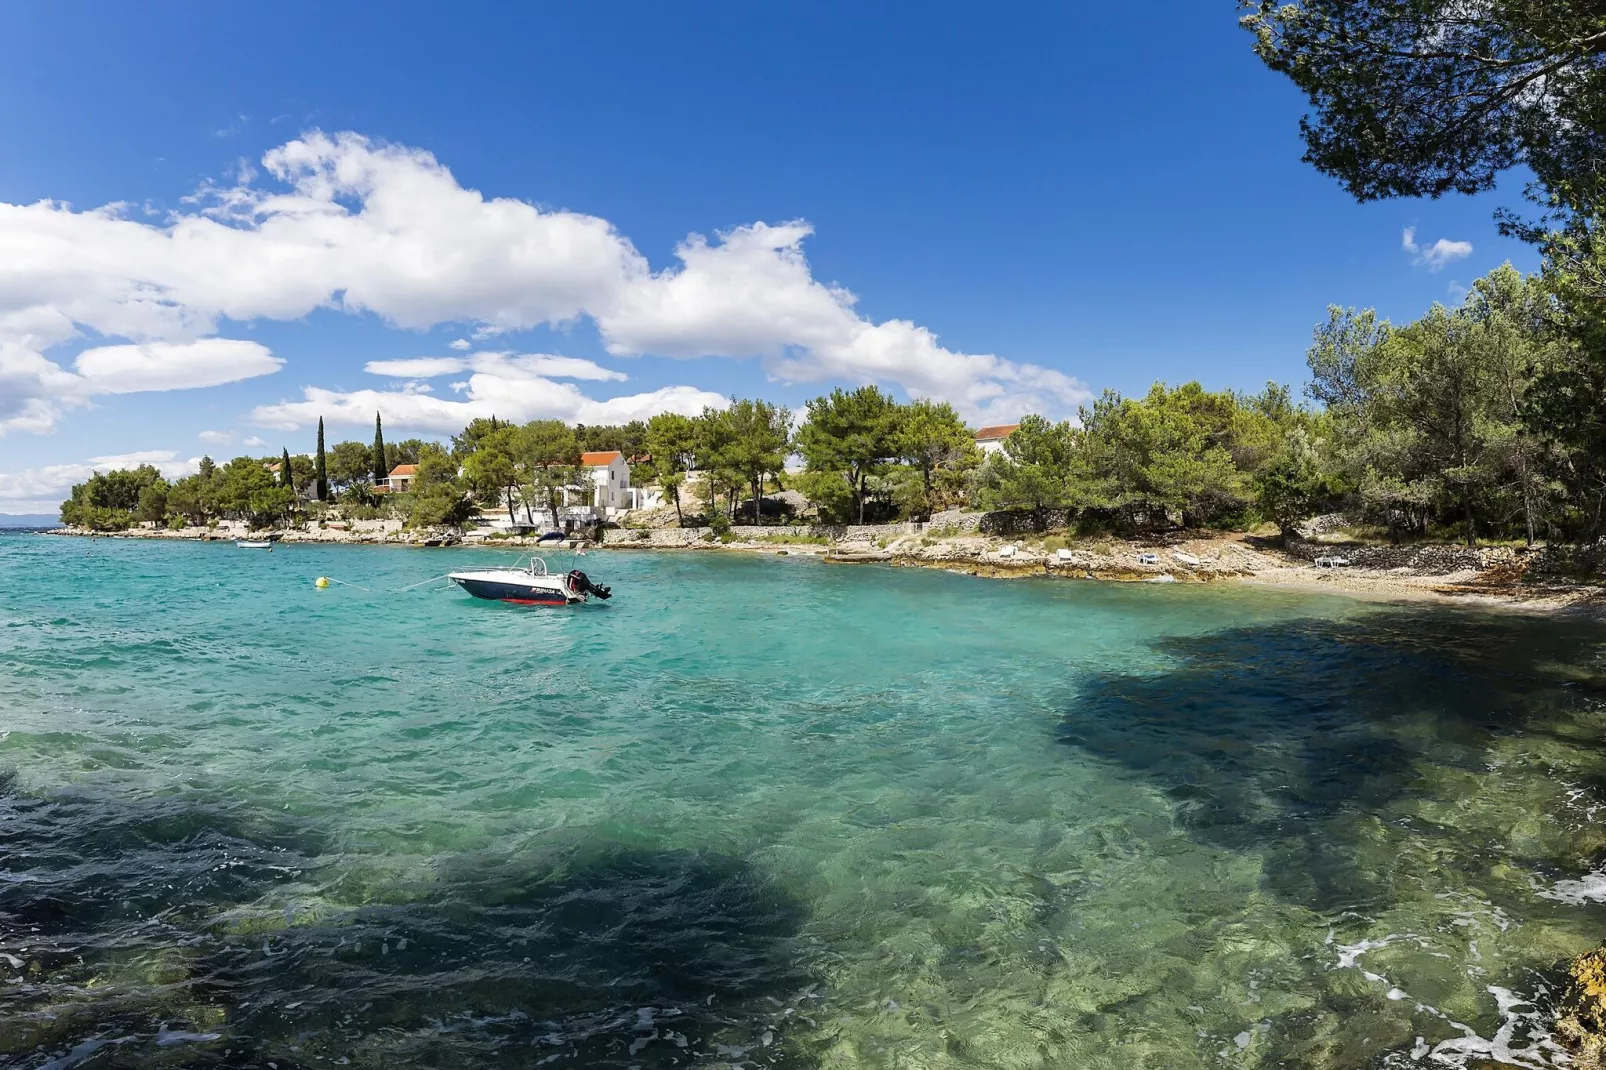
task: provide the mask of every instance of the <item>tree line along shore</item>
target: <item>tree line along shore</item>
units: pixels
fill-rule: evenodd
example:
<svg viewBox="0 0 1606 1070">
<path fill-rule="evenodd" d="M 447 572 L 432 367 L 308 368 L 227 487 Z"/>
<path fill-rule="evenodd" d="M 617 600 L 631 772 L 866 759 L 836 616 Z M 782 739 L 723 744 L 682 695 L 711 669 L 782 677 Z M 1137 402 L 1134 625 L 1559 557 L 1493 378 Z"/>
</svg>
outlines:
<svg viewBox="0 0 1606 1070">
<path fill-rule="evenodd" d="M 616 427 L 476 419 L 448 441 L 385 441 L 378 417 L 373 442 L 341 441 L 326 449 L 322 422 L 312 452 L 200 462 L 199 472 L 170 482 L 151 466 L 102 472 L 75 486 L 60 510 L 64 524 L 108 533 L 143 525 L 175 529 L 238 521 L 254 529 L 388 519 L 414 531 L 449 532 L 516 507 L 561 516 L 564 491 L 582 483 L 581 454 L 617 450 L 630 461 L 633 484 L 660 488 L 665 505 L 654 515 L 626 515 L 623 525 L 697 527 L 723 539 L 734 524 L 894 524 L 959 509 L 1011 515 L 1018 531 L 1145 540 L 1182 530 L 1293 535 L 1312 516 L 1343 514 L 1348 536 L 1366 542 L 1518 543 L 1572 548 L 1580 567 L 1592 567 L 1606 503 L 1606 427 L 1578 384 L 1590 371 L 1591 352 L 1569 330 L 1567 307 L 1550 281 L 1506 266 L 1474 282 L 1460 307 L 1435 306 L 1415 322 L 1395 326 L 1368 310 L 1333 308 L 1314 334 L 1302 398 L 1277 383 L 1251 394 L 1158 383 L 1140 398 L 1107 391 L 1068 422 L 1025 414 L 997 451 L 985 454 L 952 405 L 924 399 L 901 403 L 874 386 L 836 390 L 808 402 L 798 419 L 783 405 L 743 398 L 693 416 L 666 414 Z M 389 492 L 387 474 L 403 463 L 416 466 L 405 492 Z"/>
</svg>

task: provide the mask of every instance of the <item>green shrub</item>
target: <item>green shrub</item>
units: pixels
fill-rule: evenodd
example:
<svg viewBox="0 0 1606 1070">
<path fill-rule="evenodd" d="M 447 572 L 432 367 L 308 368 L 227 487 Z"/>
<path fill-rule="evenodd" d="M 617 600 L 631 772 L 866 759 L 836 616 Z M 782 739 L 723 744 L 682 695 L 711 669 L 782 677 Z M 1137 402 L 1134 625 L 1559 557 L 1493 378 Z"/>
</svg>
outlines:
<svg viewBox="0 0 1606 1070">
<path fill-rule="evenodd" d="M 830 541 L 827 537 L 822 535 L 779 533 L 757 536 L 752 541 L 766 543 L 788 545 L 828 545 Z"/>
<path fill-rule="evenodd" d="M 462 527 L 473 514 L 476 509 L 464 492 L 453 483 L 434 483 L 415 493 L 405 496 L 408 500 L 403 507 L 407 513 L 407 523 L 410 528 L 448 527 Z"/>
<path fill-rule="evenodd" d="M 65 524 L 105 532 L 127 530 L 134 522 L 133 512 L 126 510 L 83 504 L 70 500 L 63 504 L 61 512 L 62 519 Z"/>
<path fill-rule="evenodd" d="M 849 523 L 855 519 L 851 487 L 841 473 L 828 471 L 806 471 L 792 476 L 790 480 L 792 487 L 800 492 L 815 506 L 822 522 Z"/>
</svg>

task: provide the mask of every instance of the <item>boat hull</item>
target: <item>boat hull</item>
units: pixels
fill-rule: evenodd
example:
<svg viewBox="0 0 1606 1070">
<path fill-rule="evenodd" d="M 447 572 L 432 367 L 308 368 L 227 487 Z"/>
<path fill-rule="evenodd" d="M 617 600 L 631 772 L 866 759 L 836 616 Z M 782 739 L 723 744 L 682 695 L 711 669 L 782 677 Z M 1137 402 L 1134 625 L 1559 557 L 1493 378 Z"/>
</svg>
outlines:
<svg viewBox="0 0 1606 1070">
<path fill-rule="evenodd" d="M 450 574 L 449 578 L 473 597 L 521 605 L 559 606 L 585 601 L 585 595 L 573 595 L 567 590 L 562 577 L 521 577 L 517 574 L 479 575 L 469 574 Z"/>
</svg>

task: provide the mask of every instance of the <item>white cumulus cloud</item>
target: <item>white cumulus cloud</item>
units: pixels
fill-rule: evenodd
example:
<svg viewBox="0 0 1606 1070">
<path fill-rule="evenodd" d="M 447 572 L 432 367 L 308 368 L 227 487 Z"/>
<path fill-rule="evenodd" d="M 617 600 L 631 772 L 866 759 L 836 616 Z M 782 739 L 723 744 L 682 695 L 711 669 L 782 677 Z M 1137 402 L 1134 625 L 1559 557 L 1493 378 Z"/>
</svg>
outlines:
<svg viewBox="0 0 1606 1070">
<path fill-rule="evenodd" d="M 537 419 L 560 419 L 570 423 L 607 424 L 627 422 L 670 411 L 694 416 L 708 406 L 723 407 L 728 401 L 721 395 L 688 386 L 674 386 L 643 393 L 599 400 L 588 397 L 572 384 L 539 377 L 476 373 L 460 386 L 461 400 L 439 397 L 426 389 L 332 391 L 315 387 L 305 388 L 302 400 L 262 406 L 253 411 L 253 418 L 263 426 L 290 431 L 310 426 L 322 417 L 329 426 L 372 427 L 375 412 L 381 412 L 387 427 L 413 429 L 441 434 L 456 433 L 473 419 L 492 417 L 522 422 Z"/>
<path fill-rule="evenodd" d="M 177 479 L 198 472 L 200 457 L 179 460 L 175 451 L 157 450 L 95 457 L 83 462 L 44 466 L 11 473 L 0 473 L 0 513 L 53 513 L 69 495 L 73 485 L 84 481 L 96 472 L 133 468 L 146 464 L 156 466 L 167 479 Z"/>
<path fill-rule="evenodd" d="M 153 342 L 92 348 L 80 353 L 73 367 L 86 380 L 93 394 L 113 394 L 208 387 L 273 373 L 285 363 L 257 342 L 218 338 L 212 338 L 183 343 Z"/>
<path fill-rule="evenodd" d="M 265 426 L 292 431 L 310 425 L 321 417 L 331 425 L 369 426 L 378 411 L 389 426 L 449 434 L 459 430 L 472 419 L 495 416 L 520 422 L 536 419 L 559 419 L 574 423 L 622 423 L 670 411 L 693 416 L 709 406 L 724 407 L 725 397 L 685 385 L 601 400 L 591 398 L 574 385 L 557 380 L 625 381 L 626 375 L 588 360 L 555 355 L 480 352 L 461 357 L 426 357 L 371 361 L 364 366 L 367 373 L 404 381 L 388 390 L 364 389 L 341 392 L 308 386 L 301 400 L 257 407 L 251 418 Z M 428 379 L 467 373 L 466 379 L 448 385 L 458 398 L 438 397 Z"/>
<path fill-rule="evenodd" d="M 834 379 L 897 384 L 914 396 L 938 398 L 979 419 L 1016 417 L 1030 411 L 1062 413 L 1089 399 L 1085 384 L 1061 372 L 986 355 L 955 352 L 940 345 L 934 333 L 903 319 L 874 323 L 855 312 L 856 295 L 843 288 L 816 281 L 802 252 L 802 241 L 813 232 L 807 223 L 796 221 L 780 225 L 754 224 L 725 232 L 716 244 L 694 234 L 676 249 L 682 266 L 637 280 L 620 290 L 612 304 L 597 313 L 597 321 L 610 351 L 619 354 L 651 353 L 679 358 L 760 356 L 771 375 L 788 382 L 811 383 Z"/>
<path fill-rule="evenodd" d="M 260 174 L 245 166 L 230 185 L 207 185 L 167 218 L 137 218 L 121 204 L 83 211 L 55 201 L 0 206 L 0 430 L 49 431 L 62 412 L 101 393 L 202 387 L 273 372 L 282 362 L 260 346 L 219 337 L 230 322 L 299 319 L 320 308 L 373 315 L 393 327 L 420 330 L 452 322 L 477 341 L 538 326 L 593 321 L 610 353 L 691 358 L 757 358 L 773 377 L 791 383 L 876 382 L 952 402 L 971 418 L 1003 420 L 1034 410 L 1060 415 L 1089 397 L 1082 383 L 1057 370 L 944 348 L 930 329 L 899 318 L 878 322 L 859 314 L 851 291 L 815 280 L 802 248 L 812 228 L 804 222 L 737 226 L 709 240 L 693 234 L 678 247 L 676 265 L 655 273 L 645 257 L 605 219 L 466 189 L 431 153 L 347 133 L 312 132 L 265 153 Z M 681 407 L 712 394 L 687 386 L 611 399 L 594 398 L 550 378 L 615 382 L 620 375 L 575 358 L 502 356 L 499 367 L 462 337 L 448 344 L 466 362 L 404 371 L 395 360 L 383 374 L 421 379 L 467 373 L 460 401 L 431 399 L 425 389 L 317 393 L 322 401 L 376 400 L 437 422 L 453 404 L 566 414 L 632 411 L 654 401 Z M 283 424 L 315 395 L 309 386 L 302 401 L 265 406 L 256 415 Z M 69 370 L 52 351 L 85 337 L 99 341 Z"/>
<path fill-rule="evenodd" d="M 625 381 L 627 375 L 584 359 L 545 354 L 516 354 L 497 352 L 483 352 L 464 357 L 429 357 L 374 361 L 365 364 L 364 370 L 371 374 L 403 379 L 425 379 L 473 371 L 511 377 L 551 377 L 603 381 Z"/>
<path fill-rule="evenodd" d="M 1414 264 L 1426 267 L 1431 273 L 1437 273 L 1450 264 L 1470 256 L 1474 250 L 1472 243 L 1465 241 L 1456 241 L 1440 238 L 1430 246 L 1422 247 L 1416 242 L 1416 229 L 1408 226 L 1402 233 L 1402 250 L 1411 256 Z"/>
</svg>

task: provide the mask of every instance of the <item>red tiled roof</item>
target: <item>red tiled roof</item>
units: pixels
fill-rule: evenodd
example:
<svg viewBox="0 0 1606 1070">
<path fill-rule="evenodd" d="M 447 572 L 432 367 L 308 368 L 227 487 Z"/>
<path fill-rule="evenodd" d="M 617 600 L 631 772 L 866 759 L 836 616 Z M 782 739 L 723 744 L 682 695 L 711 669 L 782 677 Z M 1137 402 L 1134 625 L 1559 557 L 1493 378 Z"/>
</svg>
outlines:
<svg viewBox="0 0 1606 1070">
<path fill-rule="evenodd" d="M 1006 425 L 996 425 L 984 427 L 975 432 L 975 440 L 982 441 L 1001 440 L 1009 435 L 1019 427 L 1019 423 Z"/>
<path fill-rule="evenodd" d="M 621 451 L 609 451 L 587 452 L 581 455 L 581 465 L 588 467 L 609 465 L 614 460 L 622 456 Z"/>
<path fill-rule="evenodd" d="M 392 477 L 399 476 L 412 476 L 417 474 L 417 464 L 400 464 L 393 468 L 389 474 Z"/>
</svg>

